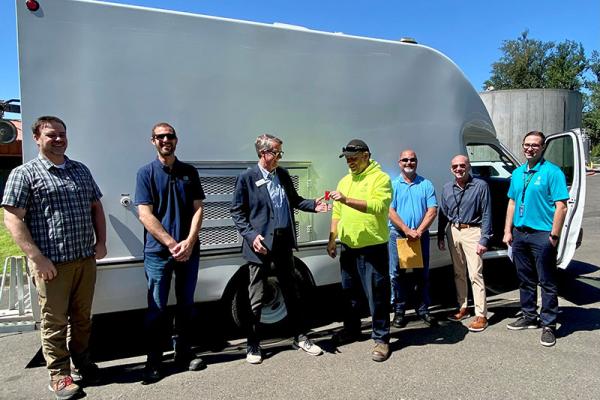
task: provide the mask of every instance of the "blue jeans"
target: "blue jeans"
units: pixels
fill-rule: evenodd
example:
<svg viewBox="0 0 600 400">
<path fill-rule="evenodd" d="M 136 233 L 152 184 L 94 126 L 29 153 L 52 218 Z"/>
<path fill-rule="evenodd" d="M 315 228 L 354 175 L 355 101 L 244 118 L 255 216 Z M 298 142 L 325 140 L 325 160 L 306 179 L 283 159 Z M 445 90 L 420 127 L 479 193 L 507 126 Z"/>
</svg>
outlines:
<svg viewBox="0 0 600 400">
<path fill-rule="evenodd" d="M 196 250 L 187 262 L 176 262 L 169 253 L 146 253 L 144 259 L 144 266 L 148 287 L 148 309 L 146 317 L 146 326 L 148 337 L 148 363 L 159 363 L 162 356 L 163 344 L 168 340 L 170 329 L 173 325 L 172 320 L 167 311 L 167 305 L 173 272 L 175 276 L 175 291 L 177 303 L 175 310 L 175 323 L 172 336 L 173 348 L 178 356 L 187 357 L 190 353 L 190 337 L 192 326 L 194 295 L 197 279 L 199 264 L 199 254 Z"/>
<path fill-rule="evenodd" d="M 424 265 L 423 268 L 419 268 L 413 269 L 412 277 L 407 274 L 405 269 L 400 269 L 396 240 L 405 236 L 391 229 L 388 246 L 389 254 L 389 272 L 392 292 L 391 299 L 395 313 L 404 314 L 406 310 L 406 299 L 413 296 L 418 297 L 415 301 L 415 310 L 418 315 L 427 314 L 430 303 L 429 288 L 429 267 L 430 239 L 428 231 L 424 232 L 421 238 L 421 247 Z"/>
<path fill-rule="evenodd" d="M 342 288 L 345 299 L 344 320 L 344 328 L 352 333 L 357 333 L 360 329 L 360 300 L 362 298 L 361 289 L 367 298 L 372 319 L 372 337 L 376 342 L 389 343 L 389 331 L 390 327 L 389 308 L 390 286 L 387 262 L 388 257 L 387 244 L 383 244 L 354 249 L 342 244 L 340 257 Z"/>
<path fill-rule="evenodd" d="M 557 277 L 557 268 L 556 264 L 557 250 L 549 241 L 549 231 L 520 231 L 516 227 L 513 231 L 513 241 L 512 246 L 513 258 L 520 284 L 520 301 L 524 318 L 534 321 L 538 319 L 537 304 L 537 286 L 539 281 L 542 297 L 542 304 L 539 316 L 543 326 L 555 328 L 558 314 Z"/>
</svg>

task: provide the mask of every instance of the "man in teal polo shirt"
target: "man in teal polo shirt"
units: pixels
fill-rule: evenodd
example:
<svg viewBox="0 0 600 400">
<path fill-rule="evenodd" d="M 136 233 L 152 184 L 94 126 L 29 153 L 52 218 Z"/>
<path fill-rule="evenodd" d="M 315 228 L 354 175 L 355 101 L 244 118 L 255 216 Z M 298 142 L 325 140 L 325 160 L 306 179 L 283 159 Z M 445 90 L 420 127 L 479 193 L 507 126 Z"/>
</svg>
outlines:
<svg viewBox="0 0 600 400">
<path fill-rule="evenodd" d="M 508 194 L 509 200 L 507 211 L 503 241 L 508 245 L 512 245 L 513 258 L 520 283 L 520 297 L 522 316 L 506 326 L 511 330 L 534 329 L 539 327 L 540 321 L 543 328 L 540 343 L 545 346 L 552 346 L 556 343 L 555 334 L 558 306 L 556 275 L 556 261 L 559 238 L 567 210 L 566 202 L 569 197 L 565 176 L 559 167 L 543 158 L 545 135 L 538 131 L 531 131 L 524 136 L 523 149 L 527 161 L 513 172 Z M 537 284 L 541 286 L 542 302 L 539 316 L 537 310 Z"/>
</svg>

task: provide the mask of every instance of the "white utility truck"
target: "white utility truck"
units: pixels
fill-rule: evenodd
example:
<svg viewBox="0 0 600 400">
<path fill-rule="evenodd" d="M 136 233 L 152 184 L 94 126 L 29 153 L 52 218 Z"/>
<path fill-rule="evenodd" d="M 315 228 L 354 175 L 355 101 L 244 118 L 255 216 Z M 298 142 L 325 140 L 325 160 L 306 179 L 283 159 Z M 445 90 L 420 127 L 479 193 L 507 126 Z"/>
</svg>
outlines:
<svg viewBox="0 0 600 400">
<path fill-rule="evenodd" d="M 518 163 L 497 140 L 492 122 L 478 94 L 457 66 L 440 52 L 416 43 L 375 39 L 318 31 L 282 24 L 267 24 L 83 0 L 38 0 L 39 9 L 31 11 L 24 0 L 16 0 L 22 116 L 25 127 L 41 115 L 56 115 L 66 121 L 69 135 L 68 156 L 88 165 L 102 190 L 108 228 L 108 255 L 99 265 L 94 313 L 146 308 L 146 284 L 143 267 L 143 230 L 132 204 L 137 168 L 155 158 L 155 150 L 150 143 L 151 127 L 160 120 L 174 124 L 179 136 L 178 158 L 196 165 L 206 193 L 204 225 L 200 234 L 201 252 L 196 301 L 223 301 L 231 306 L 234 320 L 238 320 L 236 298 L 243 284 L 239 272 L 244 263 L 240 250 L 241 240 L 228 212 L 237 174 L 258 161 L 253 146 L 257 134 L 271 133 L 283 138 L 285 154 L 281 164 L 289 169 L 300 193 L 310 199 L 334 189 L 339 179 L 349 171 L 344 160 L 337 157 L 351 138 L 362 138 L 370 145 L 374 157 L 393 178 L 400 172 L 397 163 L 400 150 L 411 147 L 419 154 L 419 173 L 432 180 L 438 191 L 450 179 L 449 164 L 453 154 L 468 153 L 491 185 L 494 196 L 495 241 L 488 257 L 506 256 L 506 250 L 501 244 L 507 185 L 505 174 L 486 173 L 486 164 L 510 173 Z M 569 263 L 577 242 L 583 210 L 585 175 L 581 143 L 577 134 L 571 131 L 549 138 L 548 157 L 565 168 L 571 187 L 569 211 L 558 257 L 563 268 Z M 337 284 L 340 279 L 338 262 L 325 254 L 331 215 L 298 213 L 296 227 L 299 238 L 298 266 L 307 285 L 319 286 Z M 279 323 L 286 315 L 285 305 L 273 277 L 270 307 L 263 312 L 263 323 Z M 451 264 L 450 255 L 432 246 L 432 268 Z M 37 155 L 37 147 L 28 132 L 24 134 L 23 151 L 26 162 Z M 437 233 L 432 226 L 433 245 Z"/>
</svg>

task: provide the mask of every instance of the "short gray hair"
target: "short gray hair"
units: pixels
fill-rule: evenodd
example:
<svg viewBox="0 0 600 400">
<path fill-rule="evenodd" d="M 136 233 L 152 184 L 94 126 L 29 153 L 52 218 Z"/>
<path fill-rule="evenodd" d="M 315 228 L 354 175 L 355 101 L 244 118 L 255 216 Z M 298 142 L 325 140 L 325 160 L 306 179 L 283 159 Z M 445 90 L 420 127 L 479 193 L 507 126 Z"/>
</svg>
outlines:
<svg viewBox="0 0 600 400">
<path fill-rule="evenodd" d="M 278 144 L 283 145 L 283 141 L 279 138 L 269 134 L 262 134 L 256 138 L 255 145 L 256 152 L 259 159 L 261 156 L 262 152 L 267 151 L 272 149 L 272 142 L 280 143 Z"/>
</svg>

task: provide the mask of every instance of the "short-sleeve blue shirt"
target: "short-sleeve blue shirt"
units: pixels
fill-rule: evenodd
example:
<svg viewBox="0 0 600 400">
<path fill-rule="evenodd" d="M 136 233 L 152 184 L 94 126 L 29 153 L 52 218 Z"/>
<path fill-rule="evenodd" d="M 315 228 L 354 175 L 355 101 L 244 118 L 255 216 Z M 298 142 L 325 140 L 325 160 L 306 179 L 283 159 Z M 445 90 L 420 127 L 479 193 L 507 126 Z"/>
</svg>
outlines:
<svg viewBox="0 0 600 400">
<path fill-rule="evenodd" d="M 153 205 L 153 213 L 173 239 L 178 242 L 185 239 L 189 233 L 194 212 L 193 200 L 203 200 L 205 197 L 196 168 L 191 165 L 176 160 L 171 170 L 157 159 L 140 168 L 137 174 L 135 205 Z M 148 232 L 145 231 L 144 253 L 160 252 L 168 249 Z M 197 250 L 199 246 L 197 241 Z"/>
<path fill-rule="evenodd" d="M 412 183 L 407 183 L 401 174 L 392 181 L 393 194 L 390 207 L 396 211 L 404 223 L 412 229 L 417 229 L 424 217 L 428 208 L 437 207 L 435 191 L 432 182 L 418 175 L 417 175 Z M 390 228 L 396 229 L 390 220 L 388 224 Z"/>
<path fill-rule="evenodd" d="M 508 195 L 515 203 L 513 222 L 514 227 L 526 227 L 542 231 L 551 231 L 555 209 L 555 201 L 568 200 L 569 196 L 565 175 L 558 166 L 543 159 L 528 171 L 526 163 L 514 170 L 511 179 Z M 521 214 L 521 206 L 523 211 Z"/>
</svg>

